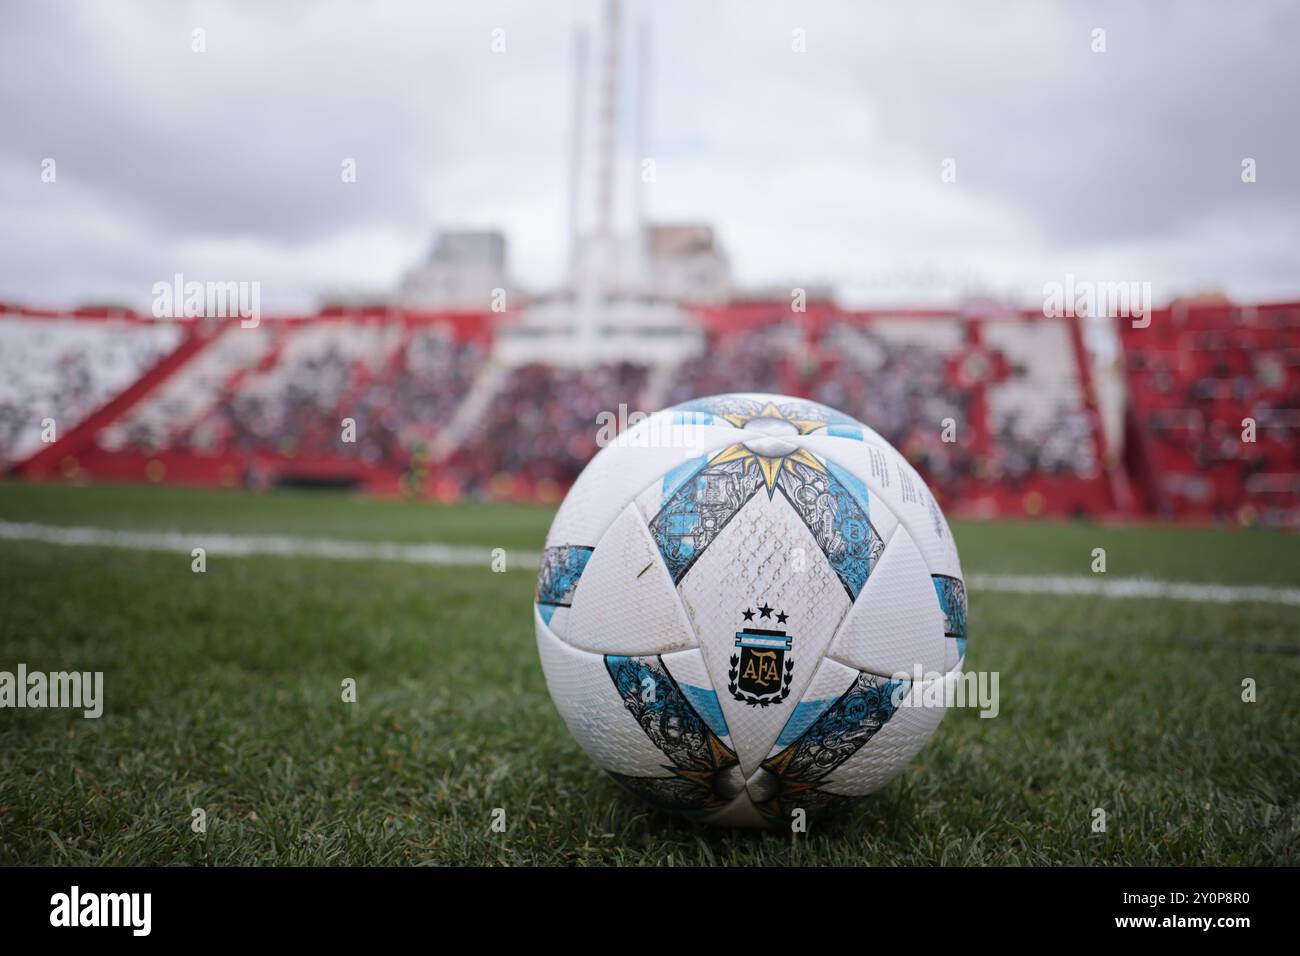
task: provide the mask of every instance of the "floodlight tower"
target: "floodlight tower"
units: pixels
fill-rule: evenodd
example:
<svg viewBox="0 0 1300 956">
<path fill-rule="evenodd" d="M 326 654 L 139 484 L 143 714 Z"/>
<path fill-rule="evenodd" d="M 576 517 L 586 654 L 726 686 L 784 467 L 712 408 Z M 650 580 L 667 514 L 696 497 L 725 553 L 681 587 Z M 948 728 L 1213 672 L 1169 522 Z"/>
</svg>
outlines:
<svg viewBox="0 0 1300 956">
<path fill-rule="evenodd" d="M 626 31 L 629 6 L 622 0 L 602 0 L 600 25 L 589 31 L 578 26 L 573 35 L 572 127 L 570 136 L 568 217 L 569 281 L 559 293 L 530 304 L 520 322 L 501 327 L 494 346 L 494 357 L 508 366 L 539 360 L 574 367 L 612 361 L 631 361 L 668 369 L 703 351 L 703 336 L 676 302 L 653 295 L 645 215 L 645 188 L 640 167 L 646 156 L 649 135 L 650 27 L 645 21 Z M 624 32 L 633 33 L 627 50 L 623 49 Z"/>
<path fill-rule="evenodd" d="M 635 154 L 631 180 L 633 208 L 632 234 L 633 262 L 636 279 L 643 284 L 648 280 L 644 194 L 645 189 L 643 164 L 646 160 L 649 137 L 649 101 L 651 78 L 651 36 L 649 24 L 643 20 L 638 24 L 635 81 L 636 127 Z"/>
<path fill-rule="evenodd" d="M 603 242 L 612 239 L 614 232 L 614 193 L 618 128 L 621 19 L 621 0 L 606 0 L 604 22 L 604 54 L 602 76 L 602 95 L 599 122 L 599 151 L 597 217 L 597 230 Z"/>
<path fill-rule="evenodd" d="M 585 124 L 587 40 L 587 30 L 579 24 L 574 30 L 573 41 L 573 107 L 570 148 L 569 189 L 569 280 L 577 284 L 580 272 L 581 196 L 582 158 Z"/>
<path fill-rule="evenodd" d="M 575 292 L 575 329 L 579 353 L 593 354 L 602 305 L 613 289 L 612 274 L 617 266 L 617 244 L 614 217 L 614 191 L 618 142 L 621 11 L 621 0 L 605 0 L 602 30 L 599 112 L 597 120 L 596 195 L 595 223 L 593 233 L 585 241 L 575 236 L 579 250 L 574 278 Z M 581 144 L 581 129 L 575 132 L 575 144 Z M 584 78 L 579 74 L 574 83 L 581 88 Z M 574 107 L 581 110 L 581 102 Z"/>
</svg>

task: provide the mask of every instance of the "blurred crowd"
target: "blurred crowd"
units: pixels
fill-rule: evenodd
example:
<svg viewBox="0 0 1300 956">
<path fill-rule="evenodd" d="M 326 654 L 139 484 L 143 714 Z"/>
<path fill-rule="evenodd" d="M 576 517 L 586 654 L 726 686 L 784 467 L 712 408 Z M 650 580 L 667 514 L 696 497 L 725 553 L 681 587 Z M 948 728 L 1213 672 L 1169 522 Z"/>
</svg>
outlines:
<svg viewBox="0 0 1300 956">
<path fill-rule="evenodd" d="M 177 344 L 181 335 L 174 327 L 117 321 L 49 320 L 0 315 L 0 466 L 8 467 L 34 453 L 42 445 L 46 420 L 53 423 L 53 436 L 62 438 L 88 415 L 136 380 Z"/>
<path fill-rule="evenodd" d="M 649 369 L 643 365 L 620 363 L 577 369 L 528 364 L 505 372 L 485 413 L 448 459 L 445 467 L 466 492 L 506 495 L 523 488 L 539 489 L 543 498 L 554 498 L 562 485 L 572 481 L 596 452 L 602 414 L 618 416 L 620 403 L 633 411 L 646 386 Z"/>
<path fill-rule="evenodd" d="M 945 500 L 993 488 L 1015 492 L 1043 479 L 1094 482 L 1102 472 L 1097 412 L 1087 403 L 1065 327 L 1042 322 L 984 324 L 982 337 L 956 319 L 876 324 L 839 318 L 810 326 L 774 314 L 770 321 L 707 332 L 702 354 L 669 368 L 626 362 L 582 368 L 531 364 L 506 368 L 491 361 L 489 342 L 451 324 L 337 320 L 289 322 L 247 336 L 229 332 L 187 364 L 101 435 L 100 447 L 155 455 L 162 450 L 253 462 L 340 463 L 402 476 L 412 493 L 435 484 L 439 495 L 555 499 L 596 452 L 602 420 L 732 391 L 763 391 L 804 396 L 861 419 L 901 450 Z M 1243 517 L 1287 524 L 1300 495 L 1300 309 L 1262 307 L 1248 322 L 1238 312 L 1184 324 L 1165 318 L 1144 330 L 1122 330 L 1127 407 L 1125 466 L 1146 488 L 1155 509 L 1171 516 Z M 42 421 L 53 419 L 60 436 L 135 381 L 179 344 L 182 332 L 175 324 L 23 318 L 0 314 L 0 459 L 10 466 L 40 449 Z"/>
<path fill-rule="evenodd" d="M 1169 326 L 1146 335 L 1130 334 L 1125 359 L 1132 427 L 1150 466 L 1160 483 L 1159 510 L 1172 517 L 1196 515 L 1287 523 L 1300 496 L 1300 310 L 1269 312 L 1262 322 L 1204 329 Z"/>
<path fill-rule="evenodd" d="M 210 412 L 179 437 L 179 442 L 208 450 L 245 454 L 256 451 L 310 459 L 348 458 L 374 466 L 402 467 L 412 454 L 424 455 L 445 428 L 487 357 L 480 344 L 460 341 L 449 330 L 433 325 L 415 329 L 403 344 L 371 354 L 351 354 L 336 341 L 324 340 L 315 349 L 299 350 L 275 363 L 274 374 L 248 380 L 237 377 L 221 391 Z"/>
<path fill-rule="evenodd" d="M 601 416 L 653 410 L 711 394 L 752 390 L 803 395 L 863 420 L 902 451 L 943 496 L 975 481 L 1015 481 L 1037 474 L 1090 474 L 1096 465 L 1091 419 L 1081 412 L 1077 388 L 1036 390 L 1033 415 L 1005 402 L 987 413 L 987 430 L 969 426 L 976 396 L 1023 380 L 1026 368 L 995 353 L 971 352 L 978 361 L 960 365 L 964 344 L 901 340 L 850 322 L 831 323 L 817 334 L 779 319 L 741 331 L 711 333 L 702 354 L 668 369 L 624 362 L 577 368 L 532 364 L 500 369 L 489 361 L 488 346 L 437 323 L 407 327 L 342 321 L 290 325 L 265 332 L 257 343 L 233 331 L 125 418 L 112 445 L 154 454 L 161 450 L 295 462 L 300 470 L 312 463 L 347 462 L 406 475 L 421 488 L 430 481 L 454 495 L 556 497 L 596 452 Z M 79 407 L 102 400 L 89 351 L 73 349 L 48 365 L 46 390 Z M 0 407 L 0 429 L 15 430 L 30 422 L 31 372 L 16 367 L 8 380 L 26 399 Z M 971 364 L 989 373 L 972 382 Z"/>
</svg>

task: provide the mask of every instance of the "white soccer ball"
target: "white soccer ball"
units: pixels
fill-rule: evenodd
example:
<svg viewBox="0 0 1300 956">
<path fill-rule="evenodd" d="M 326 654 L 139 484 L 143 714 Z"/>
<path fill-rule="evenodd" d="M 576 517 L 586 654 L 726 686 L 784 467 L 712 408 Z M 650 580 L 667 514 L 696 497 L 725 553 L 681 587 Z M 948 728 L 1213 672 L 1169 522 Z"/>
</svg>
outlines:
<svg viewBox="0 0 1300 956">
<path fill-rule="evenodd" d="M 550 529 L 539 575 L 535 612 L 539 650 L 550 693 L 572 735 L 591 758 L 631 792 L 660 808 L 707 822 L 735 826 L 787 825 L 799 809 L 808 817 L 870 793 L 894 777 L 933 734 L 944 713 L 934 682 L 950 681 L 960 671 L 966 643 L 966 598 L 958 556 L 946 520 L 920 476 L 890 444 L 861 422 L 809 400 L 766 394 L 730 394 L 692 401 L 652 415 L 596 454 L 565 498 Z"/>
</svg>

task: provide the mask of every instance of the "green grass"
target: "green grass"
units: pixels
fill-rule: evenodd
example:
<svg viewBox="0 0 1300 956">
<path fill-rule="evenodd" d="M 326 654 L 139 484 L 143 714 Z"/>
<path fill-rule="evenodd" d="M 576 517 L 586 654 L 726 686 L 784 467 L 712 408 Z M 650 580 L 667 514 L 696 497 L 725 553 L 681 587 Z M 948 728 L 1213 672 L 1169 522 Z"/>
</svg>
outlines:
<svg viewBox="0 0 1300 956">
<path fill-rule="evenodd" d="M 547 696 L 531 631 L 532 572 L 298 559 L 209 557 L 207 574 L 191 574 L 188 556 L 0 541 L 0 668 L 104 670 L 106 706 L 100 721 L 65 711 L 0 710 L 0 863 L 559 864 L 1296 864 L 1299 839 L 1300 660 L 1293 607 L 972 593 L 969 668 L 1001 673 L 1001 715 L 994 720 L 955 710 L 904 773 L 853 811 L 800 835 L 704 830 L 641 806 L 593 766 L 570 738 Z M 153 488 L 1 485 L 0 519 L 120 528 L 271 533 L 539 549 L 550 515 L 539 509 L 359 501 L 337 495 L 212 493 Z M 1300 575 L 1300 540 L 1280 534 L 1025 524 L 954 526 L 967 573 L 1088 573 L 1092 547 L 1106 547 L 1109 574 L 1295 586 Z M 1242 678 L 1258 681 L 1258 703 L 1240 701 Z M 340 701 L 344 678 L 357 681 L 357 704 Z M 1108 812 L 1105 834 L 1090 831 L 1095 806 Z M 194 807 L 208 815 L 205 835 L 190 831 Z M 506 810 L 507 833 L 489 829 L 494 808 Z"/>
<path fill-rule="evenodd" d="M 475 544 L 509 548 L 540 548 L 554 511 L 536 506 L 465 504 L 449 507 L 433 507 L 404 501 L 308 491 L 253 494 L 240 490 L 212 491 L 165 486 L 117 485 L 70 486 L 0 481 L 0 521 L 98 527 L 119 530 L 162 530 L 209 531 L 243 535 L 284 534 L 308 537 L 415 543 Z"/>
</svg>

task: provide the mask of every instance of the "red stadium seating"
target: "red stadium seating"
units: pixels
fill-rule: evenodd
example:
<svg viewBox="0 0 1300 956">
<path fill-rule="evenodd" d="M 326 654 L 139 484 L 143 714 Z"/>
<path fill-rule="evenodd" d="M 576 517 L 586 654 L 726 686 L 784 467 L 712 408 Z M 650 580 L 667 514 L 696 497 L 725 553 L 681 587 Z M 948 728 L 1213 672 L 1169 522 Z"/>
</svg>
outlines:
<svg viewBox="0 0 1300 956">
<path fill-rule="evenodd" d="M 708 343 L 702 356 L 668 368 L 626 362 L 579 369 L 532 364 L 503 368 L 491 360 L 494 314 L 335 309 L 308 316 L 265 318 L 256 329 L 208 320 L 156 320 L 106 308 L 63 314 L 0 305 L 0 333 L 41 343 L 0 401 L 0 451 L 19 475 L 236 485 L 330 484 L 429 496 L 556 500 L 596 450 L 597 415 L 620 408 L 647 410 L 730 390 L 799 394 L 841 409 L 873 426 L 917 465 L 949 512 L 978 515 L 1108 515 L 1126 511 L 1131 484 L 1134 510 L 1160 516 L 1295 524 L 1300 493 L 1300 306 L 1182 306 L 1155 312 L 1149 329 L 1122 329 L 1128 400 L 1122 461 L 1108 451 L 1076 321 L 996 309 L 965 313 L 939 310 L 848 311 L 820 301 L 795 314 L 784 302 L 746 302 L 693 311 Z M 41 445 L 32 435 L 34 417 L 58 405 L 59 442 Z M 89 329 L 110 329 L 119 357 L 102 360 L 84 352 L 112 352 Z M 1257 441 L 1241 443 L 1241 419 L 1257 421 Z"/>
<path fill-rule="evenodd" d="M 1126 425 L 1128 458 L 1145 510 L 1163 517 L 1261 522 L 1295 528 L 1300 522 L 1300 303 L 1243 307 L 1216 304 L 1178 306 L 1153 312 L 1148 328 L 1122 327 L 1128 400 Z M 1250 420 L 1254 422 L 1254 441 L 1247 440 Z"/>
</svg>

